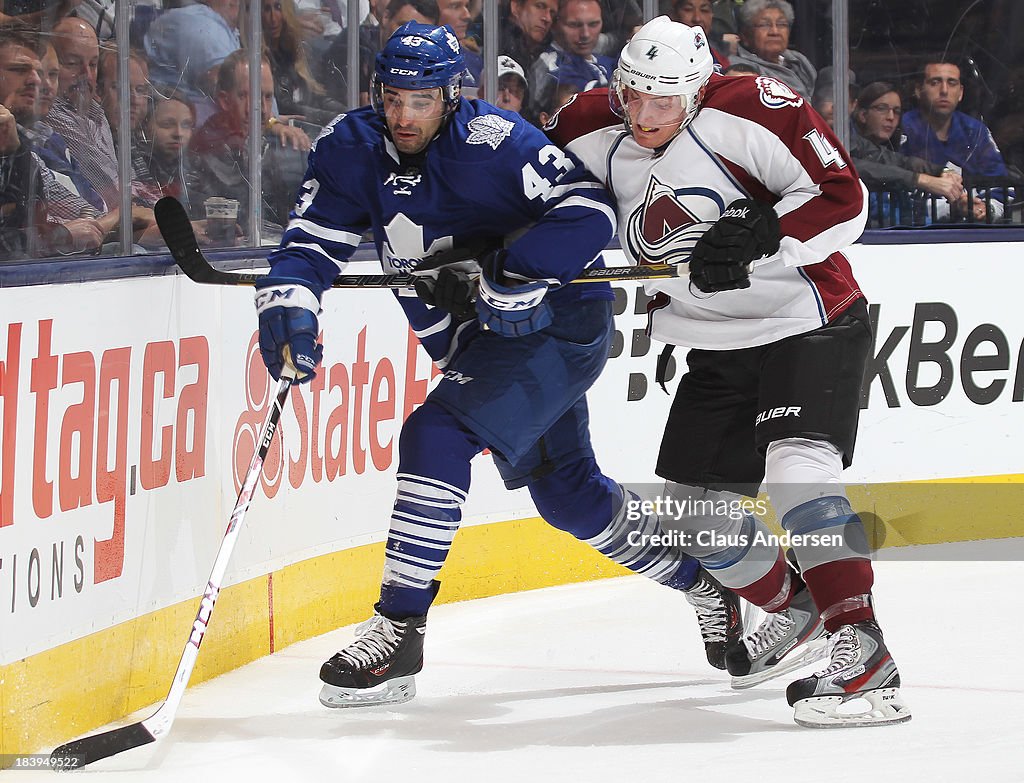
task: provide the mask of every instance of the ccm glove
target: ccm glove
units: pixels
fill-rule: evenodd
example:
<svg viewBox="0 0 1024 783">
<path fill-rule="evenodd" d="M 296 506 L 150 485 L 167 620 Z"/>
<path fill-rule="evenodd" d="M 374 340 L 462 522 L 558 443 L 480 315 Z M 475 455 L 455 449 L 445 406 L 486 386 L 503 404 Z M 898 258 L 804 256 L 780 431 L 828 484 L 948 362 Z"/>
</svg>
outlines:
<svg viewBox="0 0 1024 783">
<path fill-rule="evenodd" d="M 749 199 L 739 199 L 730 204 L 723 214 L 704 234 L 694 247 L 689 264 L 691 282 L 703 293 L 749 288 L 750 265 L 754 260 L 777 253 L 780 247 L 780 233 L 778 216 L 771 206 Z"/>
<path fill-rule="evenodd" d="M 503 264 L 507 251 L 499 250 L 488 254 L 481 259 L 482 271 L 479 282 L 479 289 L 476 301 L 476 311 L 482 326 L 506 337 L 519 337 L 538 331 L 548 326 L 552 320 L 552 312 L 548 302 L 543 301 L 549 287 L 546 281 L 516 281 L 507 279 L 503 271 Z"/>
<path fill-rule="evenodd" d="M 460 322 L 476 317 L 475 300 L 477 286 L 476 281 L 464 271 L 448 267 L 444 267 L 437 271 L 437 276 L 417 275 L 414 284 L 416 295 L 427 304 L 447 311 Z"/>
<path fill-rule="evenodd" d="M 279 278 L 257 281 L 255 301 L 259 322 L 259 345 L 263 360 L 272 377 L 278 381 L 286 365 L 295 369 L 295 383 L 304 383 L 315 377 L 315 370 L 322 358 L 323 347 L 316 342 L 319 334 L 318 317 L 320 310 L 319 298 L 308 286 L 308 281 L 290 278 Z"/>
</svg>

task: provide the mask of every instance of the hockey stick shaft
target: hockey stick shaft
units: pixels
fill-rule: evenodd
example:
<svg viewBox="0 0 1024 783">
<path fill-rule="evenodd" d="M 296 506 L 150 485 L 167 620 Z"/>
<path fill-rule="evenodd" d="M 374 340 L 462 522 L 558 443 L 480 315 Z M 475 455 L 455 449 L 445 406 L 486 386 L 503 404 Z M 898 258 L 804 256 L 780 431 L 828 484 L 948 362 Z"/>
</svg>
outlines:
<svg viewBox="0 0 1024 783">
<path fill-rule="evenodd" d="M 291 374 L 283 374 L 277 386 L 276 393 L 259 434 L 257 445 L 232 512 L 201 602 L 165 701 L 149 718 L 133 724 L 69 742 L 55 749 L 50 756 L 53 762 L 66 768 L 83 766 L 130 749 L 154 742 L 168 733 L 193 670 L 219 594 L 228 564 L 280 419 L 293 379 Z"/>
<path fill-rule="evenodd" d="M 616 282 L 674 278 L 686 275 L 688 271 L 688 263 L 677 265 L 653 265 L 588 269 L 570 283 Z M 246 272 L 238 273 L 215 270 L 204 257 L 200 256 L 202 265 L 194 261 L 187 267 L 179 261 L 179 265 L 190 279 L 195 282 L 208 284 L 250 286 L 255 285 L 265 274 Z M 339 275 L 332 283 L 331 287 L 342 289 L 365 288 L 396 289 L 411 288 L 416 278 L 413 274 L 369 274 Z"/>
<path fill-rule="evenodd" d="M 154 208 L 159 228 L 170 251 L 178 265 L 192 281 L 203 284 L 253 286 L 266 274 L 247 272 L 226 272 L 214 269 L 200 249 L 184 207 L 172 198 L 168 197 L 160 200 Z M 662 264 L 588 269 L 570 283 L 614 282 L 673 278 L 688 275 L 688 264 L 674 265 Z M 339 275 L 332 283 L 332 288 L 373 288 L 396 289 L 412 287 L 416 278 L 410 274 L 381 274 Z M 479 242 L 475 247 L 460 250 L 446 251 L 451 255 L 450 262 L 476 257 L 485 247 Z"/>
</svg>

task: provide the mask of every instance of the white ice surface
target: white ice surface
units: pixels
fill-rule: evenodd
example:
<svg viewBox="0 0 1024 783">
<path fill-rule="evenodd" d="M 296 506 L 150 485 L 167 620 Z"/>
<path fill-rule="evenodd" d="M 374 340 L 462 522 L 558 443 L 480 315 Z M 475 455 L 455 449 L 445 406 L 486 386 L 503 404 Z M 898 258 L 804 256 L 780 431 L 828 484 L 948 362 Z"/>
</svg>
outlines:
<svg viewBox="0 0 1024 783">
<path fill-rule="evenodd" d="M 170 736 L 158 743 L 102 761 L 78 773 L 89 780 L 201 783 L 273 781 L 455 781 L 542 783 L 549 781 L 795 782 L 804 781 L 956 781 L 1024 781 L 1024 677 L 1022 673 L 1021 586 L 1024 582 L 1024 549 L 1016 539 L 1016 560 L 981 561 L 992 552 L 1008 557 L 1008 543 L 919 548 L 942 561 L 885 560 L 876 564 L 878 615 L 903 679 L 903 693 L 915 716 L 907 725 L 861 729 L 809 730 L 794 725 L 784 694 L 787 679 L 744 691 L 731 691 L 725 674 L 706 666 L 692 610 L 673 592 L 635 576 L 434 607 L 426 639 L 426 669 L 417 677 L 418 697 L 399 707 L 328 710 L 317 703 L 319 664 L 353 637 L 348 627 L 293 646 L 188 691 Z M 24 772 L 23 782 L 49 773 Z"/>
</svg>

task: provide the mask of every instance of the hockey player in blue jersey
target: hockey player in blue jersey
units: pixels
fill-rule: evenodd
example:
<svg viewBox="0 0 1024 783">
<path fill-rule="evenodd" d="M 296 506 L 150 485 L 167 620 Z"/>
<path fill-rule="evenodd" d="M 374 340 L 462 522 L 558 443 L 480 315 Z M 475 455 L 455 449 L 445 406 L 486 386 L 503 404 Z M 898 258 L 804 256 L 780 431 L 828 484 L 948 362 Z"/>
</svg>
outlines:
<svg viewBox="0 0 1024 783">
<path fill-rule="evenodd" d="M 312 377 L 322 356 L 317 319 L 322 295 L 370 228 L 385 271 L 421 273 L 415 289 L 395 293 L 420 342 L 444 374 L 438 385 L 406 420 L 399 439 L 398 491 L 391 518 L 379 603 L 357 639 L 323 665 L 321 702 L 330 707 L 403 702 L 415 694 L 413 675 L 421 669 L 426 613 L 438 590 L 437 577 L 460 524 L 473 457 L 488 447 L 508 488 L 528 487 L 539 512 L 549 523 L 585 541 L 618 563 L 684 593 L 696 610 L 711 663 L 723 669 L 725 646 L 740 639 L 739 604 L 675 547 L 628 546 L 628 532 L 658 533 L 654 516 L 631 522 L 628 501 L 637 499 L 600 472 L 590 442 L 585 394 L 606 363 L 612 331 L 612 294 L 607 284 L 565 285 L 589 265 L 603 263 L 599 254 L 616 230 L 616 216 L 607 192 L 571 154 L 564 153 L 517 115 L 459 95 L 465 64 L 452 28 L 409 23 L 397 30 L 377 56 L 371 107 L 360 108 L 331 122 L 312 146 L 305 181 L 268 277 L 257 286 L 260 346 L 267 367 L 276 379 L 288 362 L 302 381 Z M 509 234 L 517 236 L 506 248 L 483 253 L 479 279 L 458 265 L 439 267 L 428 256 L 490 241 L 496 249 Z"/>
</svg>

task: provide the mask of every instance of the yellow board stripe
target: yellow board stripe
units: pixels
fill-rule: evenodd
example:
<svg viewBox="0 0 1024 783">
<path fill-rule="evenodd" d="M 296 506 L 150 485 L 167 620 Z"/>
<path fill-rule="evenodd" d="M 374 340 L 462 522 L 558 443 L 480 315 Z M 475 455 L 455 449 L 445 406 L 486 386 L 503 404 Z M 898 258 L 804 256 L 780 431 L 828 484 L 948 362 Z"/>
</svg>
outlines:
<svg viewBox="0 0 1024 783">
<path fill-rule="evenodd" d="M 198 605 L 194 599 L 168 607 L 0 668 L 0 754 L 36 753 L 163 700 Z M 367 618 L 377 597 L 384 554 L 383 543 L 323 555 L 223 590 L 191 682 L 202 682 L 297 642 Z M 534 518 L 462 528 L 442 573 L 441 603 L 621 575 L 629 573 L 572 537 Z M 1024 475 L 849 487 L 853 507 L 876 517 L 865 520 L 869 531 L 884 547 L 1021 536 L 1018 502 Z M 1001 492 L 995 485 L 1011 485 Z"/>
</svg>

